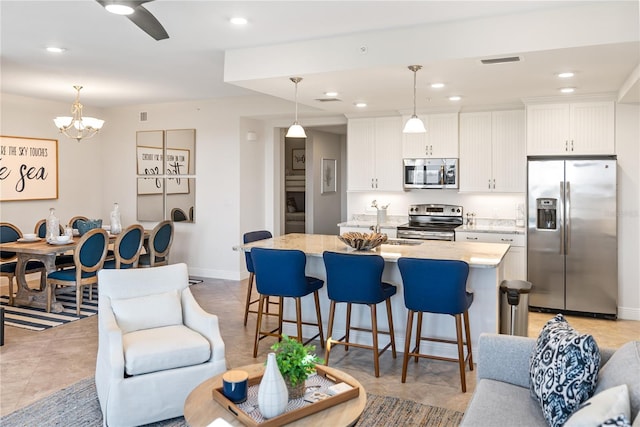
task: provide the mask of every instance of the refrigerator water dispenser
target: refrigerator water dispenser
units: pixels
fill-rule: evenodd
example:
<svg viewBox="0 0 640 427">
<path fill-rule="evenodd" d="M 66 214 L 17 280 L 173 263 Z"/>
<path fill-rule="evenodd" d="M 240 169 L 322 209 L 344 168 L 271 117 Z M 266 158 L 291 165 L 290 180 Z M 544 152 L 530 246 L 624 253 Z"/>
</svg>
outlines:
<svg viewBox="0 0 640 427">
<path fill-rule="evenodd" d="M 542 230 L 555 230 L 557 222 L 557 199 L 551 198 L 536 198 L 537 212 L 537 229 Z"/>
</svg>

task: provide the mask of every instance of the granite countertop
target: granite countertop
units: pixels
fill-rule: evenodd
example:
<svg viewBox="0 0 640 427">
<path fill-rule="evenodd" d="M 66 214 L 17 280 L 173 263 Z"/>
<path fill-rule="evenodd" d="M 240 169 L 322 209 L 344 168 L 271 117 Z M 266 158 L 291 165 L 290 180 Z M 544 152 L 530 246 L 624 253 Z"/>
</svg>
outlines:
<svg viewBox="0 0 640 427">
<path fill-rule="evenodd" d="M 495 233 L 514 234 L 525 235 L 525 227 L 517 227 L 514 225 L 494 225 L 478 224 L 476 225 L 461 225 L 454 230 L 457 232 L 468 232 L 491 233 Z"/>
<path fill-rule="evenodd" d="M 387 262 L 397 262 L 397 258 L 404 257 L 461 260 L 467 262 L 471 267 L 493 268 L 498 266 L 509 249 L 510 245 L 499 243 L 459 242 L 441 241 L 425 241 L 419 244 L 405 245 L 396 245 L 384 244 L 371 251 L 356 251 L 342 242 L 334 235 L 299 234 L 293 233 L 234 247 L 233 250 L 247 251 L 254 247 L 260 247 L 280 249 L 296 249 L 301 250 L 309 256 L 322 256 L 323 251 L 331 251 L 343 253 L 369 254 L 374 253 L 381 255 Z"/>
<path fill-rule="evenodd" d="M 352 220 L 347 222 L 337 223 L 338 227 L 351 227 L 364 228 L 368 229 L 372 226 L 376 226 L 376 220 L 371 221 L 361 220 Z M 390 222 L 386 222 L 379 225 L 382 228 L 396 228 L 403 223 Z"/>
</svg>

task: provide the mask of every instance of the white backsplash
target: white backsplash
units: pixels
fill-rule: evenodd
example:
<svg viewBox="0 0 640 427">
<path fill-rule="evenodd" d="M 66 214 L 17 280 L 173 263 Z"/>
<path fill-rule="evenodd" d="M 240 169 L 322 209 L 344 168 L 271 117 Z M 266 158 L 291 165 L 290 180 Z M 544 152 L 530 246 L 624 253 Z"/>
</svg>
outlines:
<svg viewBox="0 0 640 427">
<path fill-rule="evenodd" d="M 414 190 L 403 192 L 351 192 L 347 194 L 348 212 L 348 219 L 353 219 L 353 215 L 375 215 L 375 208 L 370 207 L 371 201 L 375 199 L 379 202 L 390 203 L 388 209 L 388 216 L 407 216 L 409 205 L 430 203 L 459 205 L 463 207 L 463 216 L 471 212 L 475 213 L 476 221 L 491 222 L 499 226 L 499 222 L 509 220 L 515 222 L 517 206 L 525 203 L 525 193 L 508 193 L 504 194 L 484 193 L 460 193 L 455 190 L 437 190 Z"/>
</svg>

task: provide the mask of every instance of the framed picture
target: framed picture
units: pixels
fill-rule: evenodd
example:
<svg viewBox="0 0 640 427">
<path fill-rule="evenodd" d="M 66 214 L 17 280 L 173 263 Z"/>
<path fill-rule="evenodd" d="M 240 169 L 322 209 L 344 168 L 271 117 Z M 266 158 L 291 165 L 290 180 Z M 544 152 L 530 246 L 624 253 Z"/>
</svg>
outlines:
<svg viewBox="0 0 640 427">
<path fill-rule="evenodd" d="M 305 149 L 292 149 L 292 169 L 297 170 L 304 170 L 305 168 Z"/>
<path fill-rule="evenodd" d="M 58 198 L 58 141 L 54 139 L 48 139 L 6 136 L 0 136 L 0 201 L 42 200 Z"/>
<path fill-rule="evenodd" d="M 337 159 L 322 159 L 321 178 L 321 194 L 328 193 L 337 192 L 337 178 L 336 174 L 337 168 Z"/>
</svg>

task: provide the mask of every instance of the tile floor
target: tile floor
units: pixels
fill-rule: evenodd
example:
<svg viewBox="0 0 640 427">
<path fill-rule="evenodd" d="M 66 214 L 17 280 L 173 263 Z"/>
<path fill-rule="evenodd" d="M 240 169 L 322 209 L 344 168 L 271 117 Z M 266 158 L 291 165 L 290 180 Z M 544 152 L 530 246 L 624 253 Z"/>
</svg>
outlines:
<svg viewBox="0 0 640 427">
<path fill-rule="evenodd" d="M 34 332 L 11 327 L 5 328 L 5 345 L 0 348 L 0 415 L 5 415 L 65 387 L 94 374 L 97 345 L 97 316 L 40 332 Z M 331 365 L 344 370 L 358 379 L 369 392 L 382 395 L 392 395 L 460 411 L 464 411 L 475 388 L 475 371 L 467 373 L 467 393 L 460 392 L 458 364 L 422 359 L 417 366 L 409 367 L 409 378 L 404 385 L 400 380 L 402 362 L 401 353 L 395 361 L 388 352 L 381 356 L 381 374 L 379 378 L 374 378 L 371 351 L 351 348 L 347 354 L 339 347 L 331 356 Z M 230 368 L 255 363 L 256 359 L 252 359 L 252 347 L 256 316 L 251 315 L 247 327 L 243 327 L 243 306 L 246 286 L 246 282 L 207 279 L 204 283 L 192 286 L 194 294 L 204 309 L 219 316 L 221 332 L 226 345 L 227 362 Z M 640 321 L 611 321 L 569 316 L 570 323 L 579 331 L 592 333 L 601 347 L 617 347 L 631 339 L 640 340 Z M 536 336 L 542 326 L 553 315 L 549 314 L 530 313 L 529 336 Z M 257 360 L 263 360 L 266 354 L 268 343 L 262 342 Z M 6 285 L 0 288 L 3 293 L 7 292 Z"/>
</svg>

